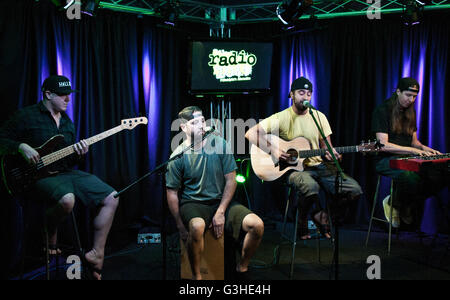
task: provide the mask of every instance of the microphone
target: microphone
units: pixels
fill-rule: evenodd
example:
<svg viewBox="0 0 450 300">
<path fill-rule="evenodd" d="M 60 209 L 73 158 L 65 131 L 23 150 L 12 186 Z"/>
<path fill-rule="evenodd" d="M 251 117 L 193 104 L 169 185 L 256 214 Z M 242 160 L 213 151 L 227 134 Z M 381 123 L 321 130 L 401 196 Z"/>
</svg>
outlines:
<svg viewBox="0 0 450 300">
<path fill-rule="evenodd" d="M 218 132 L 216 132 L 215 128 L 211 127 L 206 127 L 205 130 L 204 134 L 203 132 L 203 137 L 206 137 L 211 134 L 218 135 Z"/>
<path fill-rule="evenodd" d="M 316 109 L 309 101 L 305 100 L 302 102 L 303 106 L 308 107 L 306 108 Z"/>
</svg>

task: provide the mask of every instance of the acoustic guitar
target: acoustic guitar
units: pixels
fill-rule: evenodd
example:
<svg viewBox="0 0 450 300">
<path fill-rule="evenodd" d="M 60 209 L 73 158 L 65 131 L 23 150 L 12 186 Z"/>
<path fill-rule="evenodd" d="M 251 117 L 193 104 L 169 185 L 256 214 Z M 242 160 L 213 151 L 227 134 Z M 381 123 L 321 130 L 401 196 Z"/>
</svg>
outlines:
<svg viewBox="0 0 450 300">
<path fill-rule="evenodd" d="M 268 134 L 267 137 L 268 141 L 272 144 L 278 145 L 279 149 L 284 151 L 290 155 L 290 157 L 287 161 L 283 160 L 279 160 L 261 149 L 257 146 L 252 144 L 250 148 L 251 164 L 255 174 L 261 179 L 265 181 L 273 181 L 279 178 L 290 170 L 303 171 L 304 169 L 303 163 L 306 158 L 325 155 L 327 149 L 311 149 L 311 144 L 305 137 L 299 137 L 289 141 L 285 141 L 274 135 Z M 365 152 L 377 152 L 382 146 L 379 141 L 369 142 L 365 143 L 363 142 L 359 145 L 343 147 L 335 147 L 336 151 L 341 154 L 346 153 Z"/>
</svg>

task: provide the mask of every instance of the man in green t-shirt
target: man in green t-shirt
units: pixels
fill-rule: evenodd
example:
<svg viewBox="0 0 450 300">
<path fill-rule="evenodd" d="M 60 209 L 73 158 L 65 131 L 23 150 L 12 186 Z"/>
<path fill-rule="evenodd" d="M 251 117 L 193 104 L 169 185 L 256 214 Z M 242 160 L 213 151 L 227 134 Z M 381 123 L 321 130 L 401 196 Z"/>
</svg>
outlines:
<svg viewBox="0 0 450 300">
<path fill-rule="evenodd" d="M 275 143 L 271 143 L 267 138 L 268 134 L 278 135 L 281 139 L 289 141 L 302 136 L 308 140 L 312 149 L 327 148 L 325 143 L 320 134 L 308 109 L 304 104 L 304 100 L 310 102 L 312 95 L 312 83 L 304 77 L 299 77 L 291 85 L 290 97 L 293 101 L 292 106 L 267 118 L 248 130 L 246 137 L 250 142 L 273 156 L 274 161 L 289 159 L 289 155 L 281 149 Z M 319 189 L 321 185 L 328 193 L 335 194 L 335 178 L 336 171 L 333 166 L 323 162 L 333 160 L 327 150 L 325 157 L 312 157 L 304 160 L 304 172 L 292 171 L 285 174 L 282 180 L 286 180 L 289 185 L 295 187 L 300 208 L 299 235 L 301 239 L 310 239 L 311 237 L 308 232 L 307 217 L 313 204 L 318 203 L 317 208 L 313 213 L 312 219 L 325 237 L 331 238 L 327 212 L 319 208 Z M 341 186 L 341 192 L 347 200 L 355 199 L 362 194 L 361 188 L 357 182 L 347 175 Z M 317 111 L 318 121 L 330 146 L 333 147 L 330 138 L 332 131 L 327 119 L 323 113 Z M 342 158 L 333 148 L 335 156 L 339 159 Z"/>
<path fill-rule="evenodd" d="M 400 219 L 406 224 L 412 224 L 414 216 L 420 202 L 442 189 L 449 181 L 448 174 L 441 174 L 437 172 L 428 176 L 414 172 L 394 169 L 390 168 L 389 161 L 396 158 L 400 155 L 429 156 L 441 154 L 440 152 L 424 145 L 418 140 L 417 136 L 416 115 L 414 106 L 419 90 L 419 83 L 413 78 L 406 77 L 399 80 L 397 88 L 391 97 L 378 106 L 374 110 L 372 118 L 372 132 L 376 137 L 384 146 L 381 153 L 375 158 L 375 164 L 377 173 L 394 179 L 392 225 L 396 228 L 400 226 Z M 391 220 L 390 215 L 389 194 L 383 201 L 384 210 L 387 220 Z"/>
<path fill-rule="evenodd" d="M 230 148 L 224 139 L 212 134 L 203 139 L 206 129 L 206 124 L 201 109 L 195 106 L 190 106 L 182 110 L 178 115 L 181 122 L 180 127 L 186 136 L 185 141 L 172 153 L 171 157 L 181 154 L 185 148 L 194 143 L 193 149 L 184 152 L 181 157 L 169 163 L 166 175 L 167 196 L 169 208 L 175 220 L 182 239 L 187 241 L 188 254 L 194 279 L 201 280 L 200 265 L 200 260 L 203 249 L 204 233 L 209 227 L 213 227 L 215 236 L 219 239 L 224 233 L 231 235 L 235 241 L 243 240 L 241 259 L 236 268 L 237 278 L 242 278 L 247 273 L 250 260 L 260 243 L 264 232 L 264 225 L 262 220 L 255 214 L 241 204 L 231 201 L 236 189 L 236 164 Z M 181 199 L 178 197 L 181 190 Z"/>
</svg>

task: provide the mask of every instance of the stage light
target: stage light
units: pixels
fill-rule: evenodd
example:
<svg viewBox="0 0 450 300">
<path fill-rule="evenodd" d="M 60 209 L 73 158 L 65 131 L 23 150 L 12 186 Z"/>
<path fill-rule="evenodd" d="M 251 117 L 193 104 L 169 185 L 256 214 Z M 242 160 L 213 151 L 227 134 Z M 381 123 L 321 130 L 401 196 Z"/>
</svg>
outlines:
<svg viewBox="0 0 450 300">
<path fill-rule="evenodd" d="M 403 0 L 404 6 L 404 11 L 402 15 L 402 19 L 403 19 L 405 25 L 411 26 L 414 25 L 419 24 L 423 15 L 424 6 L 426 1 L 422 0 L 423 1 L 413 0 L 405 0 L 404 2 Z"/>
<path fill-rule="evenodd" d="M 236 177 L 236 182 L 241 183 L 245 183 L 246 181 L 246 177 L 240 174 L 237 174 Z"/>
<path fill-rule="evenodd" d="M 82 2 L 82 7 L 81 12 L 87 15 L 91 16 L 95 16 L 97 8 L 99 7 L 99 4 L 100 0 L 88 0 Z"/>
<path fill-rule="evenodd" d="M 179 6 L 180 4 L 178 0 L 171 0 L 156 8 L 155 11 L 160 14 L 163 19 L 163 21 L 166 25 L 175 26 L 179 15 Z"/>
<path fill-rule="evenodd" d="M 311 0 L 286 0 L 281 3 L 277 6 L 276 13 L 278 17 L 284 25 L 289 25 L 293 23 L 300 18 L 307 9 L 312 5 L 313 1 Z"/>
</svg>

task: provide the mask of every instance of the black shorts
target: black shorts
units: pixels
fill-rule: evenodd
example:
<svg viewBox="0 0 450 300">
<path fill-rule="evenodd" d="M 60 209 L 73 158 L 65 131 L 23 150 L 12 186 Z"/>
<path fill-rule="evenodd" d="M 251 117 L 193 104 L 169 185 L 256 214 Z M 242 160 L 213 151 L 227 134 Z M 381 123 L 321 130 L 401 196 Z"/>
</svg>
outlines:
<svg viewBox="0 0 450 300">
<path fill-rule="evenodd" d="M 71 193 L 75 195 L 76 199 L 80 199 L 86 206 L 99 206 L 105 198 L 115 191 L 112 187 L 105 183 L 96 176 L 79 170 L 71 170 L 66 172 L 58 173 L 57 175 L 44 178 L 37 181 L 32 191 L 34 193 L 41 199 L 50 201 L 54 203 L 58 202 L 64 195 Z"/>
<path fill-rule="evenodd" d="M 185 202 L 180 208 L 180 216 L 187 230 L 189 229 L 189 223 L 191 219 L 198 217 L 203 219 L 208 229 L 216 212 L 220 204 L 220 200 L 214 200 L 212 201 L 207 201 Z M 239 203 L 233 201 L 229 205 L 225 213 L 225 233 L 232 236 L 234 240 L 238 241 L 240 234 L 243 220 L 247 215 L 253 213 L 247 208 Z"/>
</svg>

